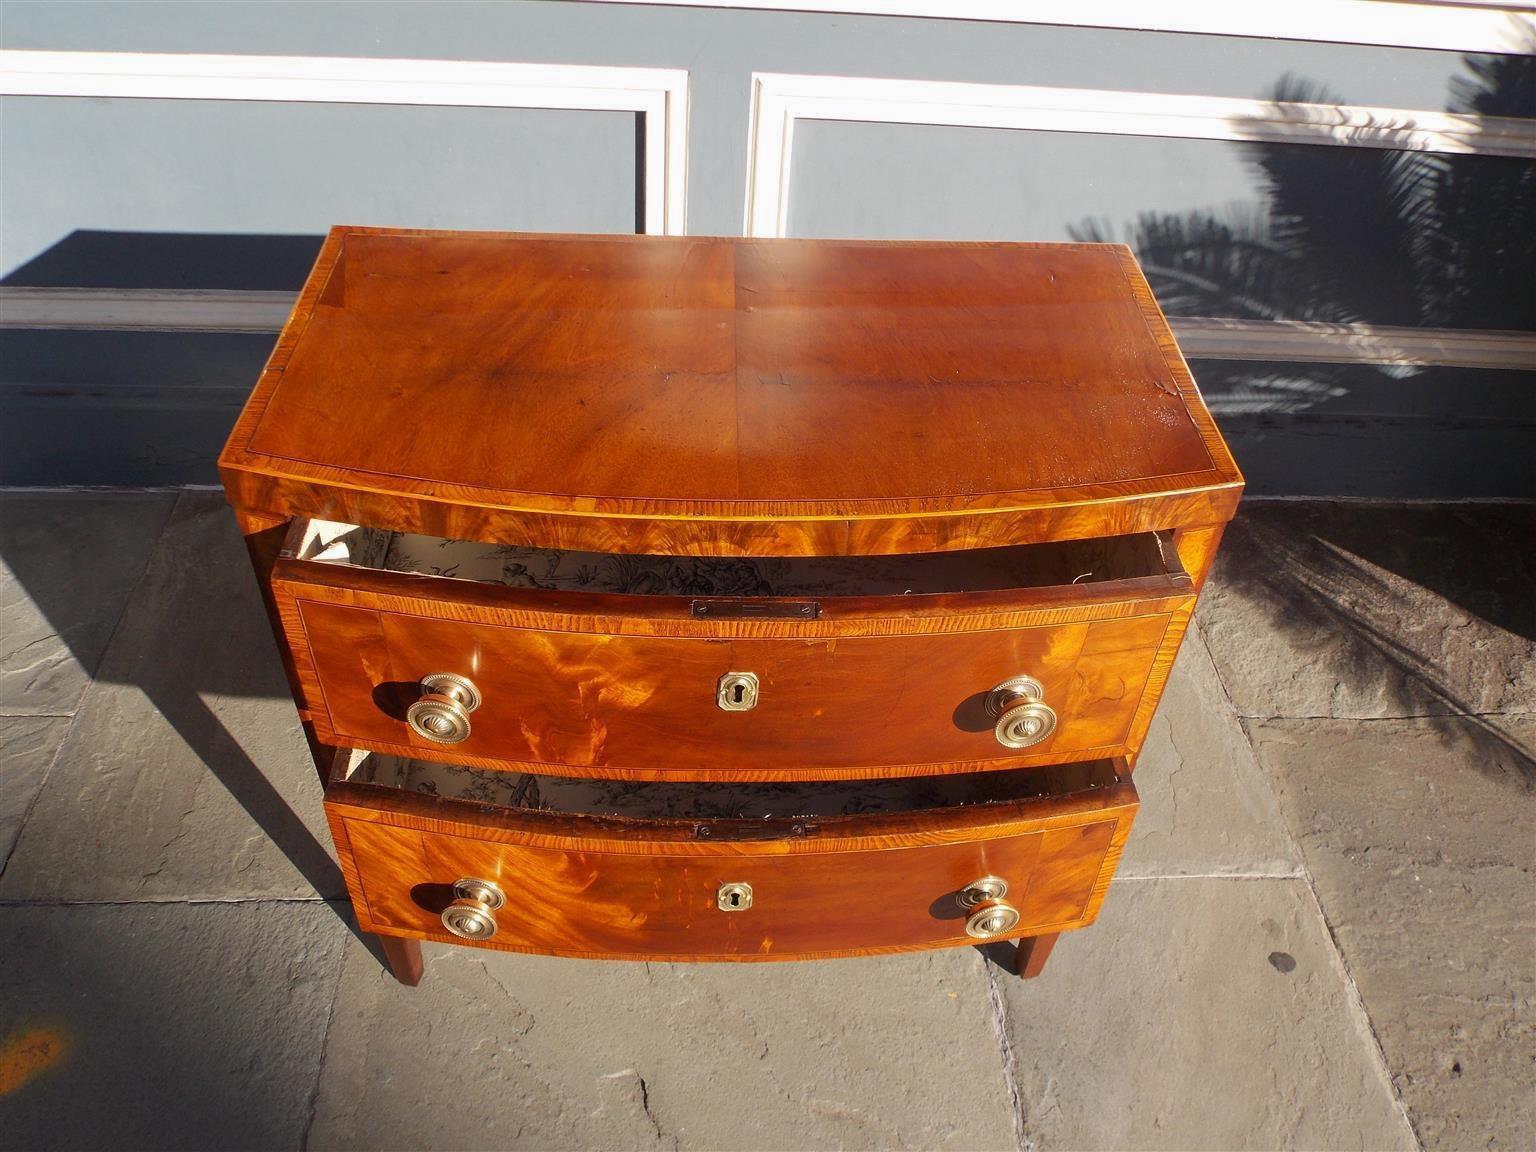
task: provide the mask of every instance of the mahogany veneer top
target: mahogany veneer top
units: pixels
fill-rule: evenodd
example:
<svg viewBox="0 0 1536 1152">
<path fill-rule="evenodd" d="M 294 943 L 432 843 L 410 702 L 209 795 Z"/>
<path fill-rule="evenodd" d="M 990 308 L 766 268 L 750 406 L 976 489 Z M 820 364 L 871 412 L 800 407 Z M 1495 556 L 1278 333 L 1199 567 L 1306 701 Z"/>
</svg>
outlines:
<svg viewBox="0 0 1536 1152">
<path fill-rule="evenodd" d="M 341 227 L 334 230 L 220 462 L 235 499 L 281 513 L 363 511 L 386 527 L 493 531 L 515 520 L 520 538 L 540 545 L 616 550 L 733 552 L 900 551 L 969 547 L 1012 540 L 1225 520 L 1242 484 L 1132 255 L 1124 246 L 865 242 L 419 232 Z M 1094 504 L 1135 506 L 1096 527 L 1080 514 Z"/>
</svg>

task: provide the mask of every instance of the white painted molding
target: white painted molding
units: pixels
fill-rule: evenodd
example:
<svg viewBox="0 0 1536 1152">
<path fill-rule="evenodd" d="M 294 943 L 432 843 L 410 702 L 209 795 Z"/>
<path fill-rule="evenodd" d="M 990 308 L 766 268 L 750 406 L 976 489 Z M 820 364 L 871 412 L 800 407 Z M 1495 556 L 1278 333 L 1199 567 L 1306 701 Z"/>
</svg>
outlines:
<svg viewBox="0 0 1536 1152">
<path fill-rule="evenodd" d="M 1189 359 L 1266 360 L 1289 362 L 1455 367 L 1536 371 L 1536 333 L 1494 330 L 1417 328 L 1359 324 L 1348 325 L 1293 321 L 1243 320 L 1202 317 L 1168 318 L 1184 355 Z"/>
<path fill-rule="evenodd" d="M 74 288 L 0 287 L 0 329 L 169 331 L 253 333 L 276 333 L 282 328 L 294 304 L 297 292 L 238 290 L 83 289 Z"/>
<path fill-rule="evenodd" d="M 753 73 L 744 231 L 747 236 L 787 236 L 794 126 L 801 119 L 1024 129 L 1068 132 L 1365 147 L 1536 158 L 1536 120 L 1461 115 L 1439 112 L 1087 89 L 963 83 L 878 78 Z"/>
<path fill-rule="evenodd" d="M 414 59 L 75 52 L 0 50 L 0 95 L 348 103 L 615 111 L 641 113 L 645 124 L 644 188 L 646 233 L 680 234 L 686 231 L 686 169 L 689 90 L 686 70 Z"/>
<path fill-rule="evenodd" d="M 1477 330 L 1434 329 L 1197 317 L 1169 319 L 1184 354 L 1191 359 L 1226 359 L 1536 370 L 1536 333 Z M 0 329 L 277 333 L 287 318 L 295 293 L 254 291 L 35 288 L 0 287 Z"/>
<path fill-rule="evenodd" d="M 1536 51 L 1536 3 L 1467 3 L 1424 0 L 1290 0 L 1282 5 L 1242 0 L 994 0 L 665 0 L 668 5 L 950 19 L 1025 24 L 1042 24 L 1357 44 L 1467 52 L 1530 54 Z M 648 4 L 657 0 L 605 0 L 611 3 Z"/>
</svg>

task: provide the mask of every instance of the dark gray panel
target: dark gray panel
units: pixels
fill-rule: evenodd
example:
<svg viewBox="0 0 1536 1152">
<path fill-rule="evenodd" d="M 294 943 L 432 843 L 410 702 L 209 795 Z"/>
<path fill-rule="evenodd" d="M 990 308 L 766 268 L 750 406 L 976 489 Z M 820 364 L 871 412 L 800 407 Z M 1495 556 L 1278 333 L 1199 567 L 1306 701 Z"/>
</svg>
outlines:
<svg viewBox="0 0 1536 1152">
<path fill-rule="evenodd" d="M 274 336 L 201 333 L 39 331 L 8 331 L 0 341 L 0 484 L 166 485 L 217 482 L 215 459 L 272 347 Z"/>
<path fill-rule="evenodd" d="M 1501 497 L 1536 498 L 1536 372 L 1441 368 L 1403 370 L 1372 366 L 1193 360 L 1190 365 L 1253 494 L 1374 496 L 1386 498 Z"/>
<path fill-rule="evenodd" d="M 1135 249 L 1168 314 L 1417 326 L 1536 330 L 1536 163 L 1503 157 L 1441 155 L 1325 145 L 1271 144 L 912 125 L 806 121 L 796 129 L 790 223 L 793 235 L 910 238 L 1125 241 Z"/>
<path fill-rule="evenodd" d="M 0 280 L 4 285 L 53 288 L 298 291 L 318 256 L 324 235 L 293 235 L 157 232 L 149 233 L 77 229 Z"/>
</svg>

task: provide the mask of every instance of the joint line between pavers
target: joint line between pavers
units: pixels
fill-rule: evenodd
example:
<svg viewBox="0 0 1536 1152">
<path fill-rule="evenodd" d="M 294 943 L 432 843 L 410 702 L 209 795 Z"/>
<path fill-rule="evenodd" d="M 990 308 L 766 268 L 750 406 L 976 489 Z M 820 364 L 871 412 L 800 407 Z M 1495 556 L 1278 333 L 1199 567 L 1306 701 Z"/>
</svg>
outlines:
<svg viewBox="0 0 1536 1152">
<path fill-rule="evenodd" d="M 997 1035 L 1004 1082 L 1007 1091 L 1016 1147 L 1021 1152 L 1035 1152 L 1035 1143 L 1027 1137 L 1022 1096 L 1014 1070 L 1011 1043 L 1008 1033 L 1006 1011 L 991 961 L 977 951 L 986 979 L 994 1026 Z"/>
<path fill-rule="evenodd" d="M 1370 1051 L 1391 1095 L 1397 1111 L 1418 1152 L 1424 1152 L 1424 1144 L 1409 1114 L 1388 1062 L 1377 1030 L 1365 1005 L 1352 971 L 1335 931 L 1309 875 L 1305 879 L 1304 886 L 1324 927 L 1344 978 L 1347 1001 L 1358 1028 L 1363 1030 Z"/>
<path fill-rule="evenodd" d="M 347 902 L 344 897 L 325 897 L 317 894 L 312 896 L 232 897 L 194 897 L 152 896 L 134 899 L 125 898 L 81 899 L 59 898 L 0 898 L 0 908 L 53 907 L 100 907 L 154 905 L 228 905 L 261 904 L 281 905 L 292 904 L 339 904 Z"/>
<path fill-rule="evenodd" d="M 347 958 L 347 949 L 344 947 L 338 951 L 336 978 L 332 986 L 332 994 L 328 1005 L 319 1054 L 298 1147 L 300 1152 L 307 1152 L 317 1112 L 324 1071 L 328 1056 L 330 1035 L 340 994 Z"/>
<path fill-rule="evenodd" d="M 1314 714 L 1304 715 L 1235 713 L 1241 721 L 1279 722 L 1346 721 L 1356 723 L 1375 723 L 1398 722 L 1405 720 L 1440 720 L 1464 718 L 1483 719 L 1510 719 L 1519 720 L 1536 717 L 1536 711 L 1526 710 L 1500 711 L 1477 711 L 1458 710 L 1432 713 L 1425 712 L 1385 715 L 1357 716 L 1333 714 Z"/>
<path fill-rule="evenodd" d="M 17 825 L 9 847 L 0 861 L 0 877 L 4 876 L 5 872 L 21 841 L 26 827 L 40 799 L 53 770 L 69 741 L 73 731 L 74 717 L 70 716 L 63 735 L 59 740 L 51 757 Z"/>
<path fill-rule="evenodd" d="M 1114 878 L 1114 883 L 1153 880 L 1158 881 L 1181 880 L 1231 880 L 1246 881 L 1267 880 L 1309 880 L 1308 875 L 1302 870 L 1286 872 L 1238 872 L 1190 873 L 1147 875 L 1119 875 Z"/>
<path fill-rule="evenodd" d="M 1276 801 L 1276 811 L 1280 813 L 1280 831 L 1299 864 L 1299 870 L 1295 878 L 1300 881 L 1325 929 L 1328 941 L 1344 981 L 1347 1002 L 1357 1028 L 1363 1032 L 1371 1058 L 1384 1082 L 1399 1116 L 1415 1148 L 1423 1152 L 1424 1146 L 1413 1124 L 1400 1091 L 1394 1079 L 1377 1031 L 1366 1008 L 1350 966 L 1321 900 L 1294 833 L 1275 797 L 1272 779 L 1254 745 L 1247 717 L 1242 717 L 1239 727 L 1258 767 L 1265 786 Z M 1211 655 L 1202 632 L 1197 634 L 1208 659 Z M 1226 693 L 1226 683 L 1221 679 L 1218 668 L 1218 681 Z"/>
</svg>

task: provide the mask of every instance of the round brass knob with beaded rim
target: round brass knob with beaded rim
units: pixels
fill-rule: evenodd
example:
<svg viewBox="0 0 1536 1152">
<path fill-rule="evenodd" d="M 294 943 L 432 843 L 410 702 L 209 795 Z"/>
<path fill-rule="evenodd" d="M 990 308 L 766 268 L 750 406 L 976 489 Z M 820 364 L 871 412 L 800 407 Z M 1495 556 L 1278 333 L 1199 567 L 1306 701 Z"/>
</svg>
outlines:
<svg viewBox="0 0 1536 1152">
<path fill-rule="evenodd" d="M 498 927 L 494 913 L 505 904 L 504 892 L 493 882 L 475 878 L 462 878 L 454 884 L 455 899 L 441 914 L 442 923 L 451 934 L 469 940 L 484 940 L 495 936 Z"/>
<path fill-rule="evenodd" d="M 424 694 L 408 708 L 406 717 L 409 725 L 416 734 L 432 742 L 443 744 L 456 744 L 467 738 L 472 730 L 468 716 L 480 706 L 481 698 L 478 688 L 468 678 L 452 673 L 437 673 L 424 676 L 419 682 Z"/>
<path fill-rule="evenodd" d="M 961 908 L 968 910 L 973 909 L 985 903 L 1001 900 L 1008 893 L 1008 883 L 1000 877 L 989 875 L 972 882 L 958 893 L 956 899 Z"/>
<path fill-rule="evenodd" d="M 999 901 L 979 908 L 971 914 L 966 923 L 966 931 L 969 936 L 978 939 L 987 939 L 1006 934 L 1016 928 L 1020 921 L 1020 912 L 1008 903 Z"/>
<path fill-rule="evenodd" d="M 997 718 L 993 734 L 1001 745 L 1008 748 L 1025 748 L 1041 742 L 1050 736 L 1057 726 L 1057 715 L 1045 701 L 1043 684 L 1031 676 L 1020 675 L 1001 682 L 987 694 L 986 703 L 989 713 Z"/>
</svg>

